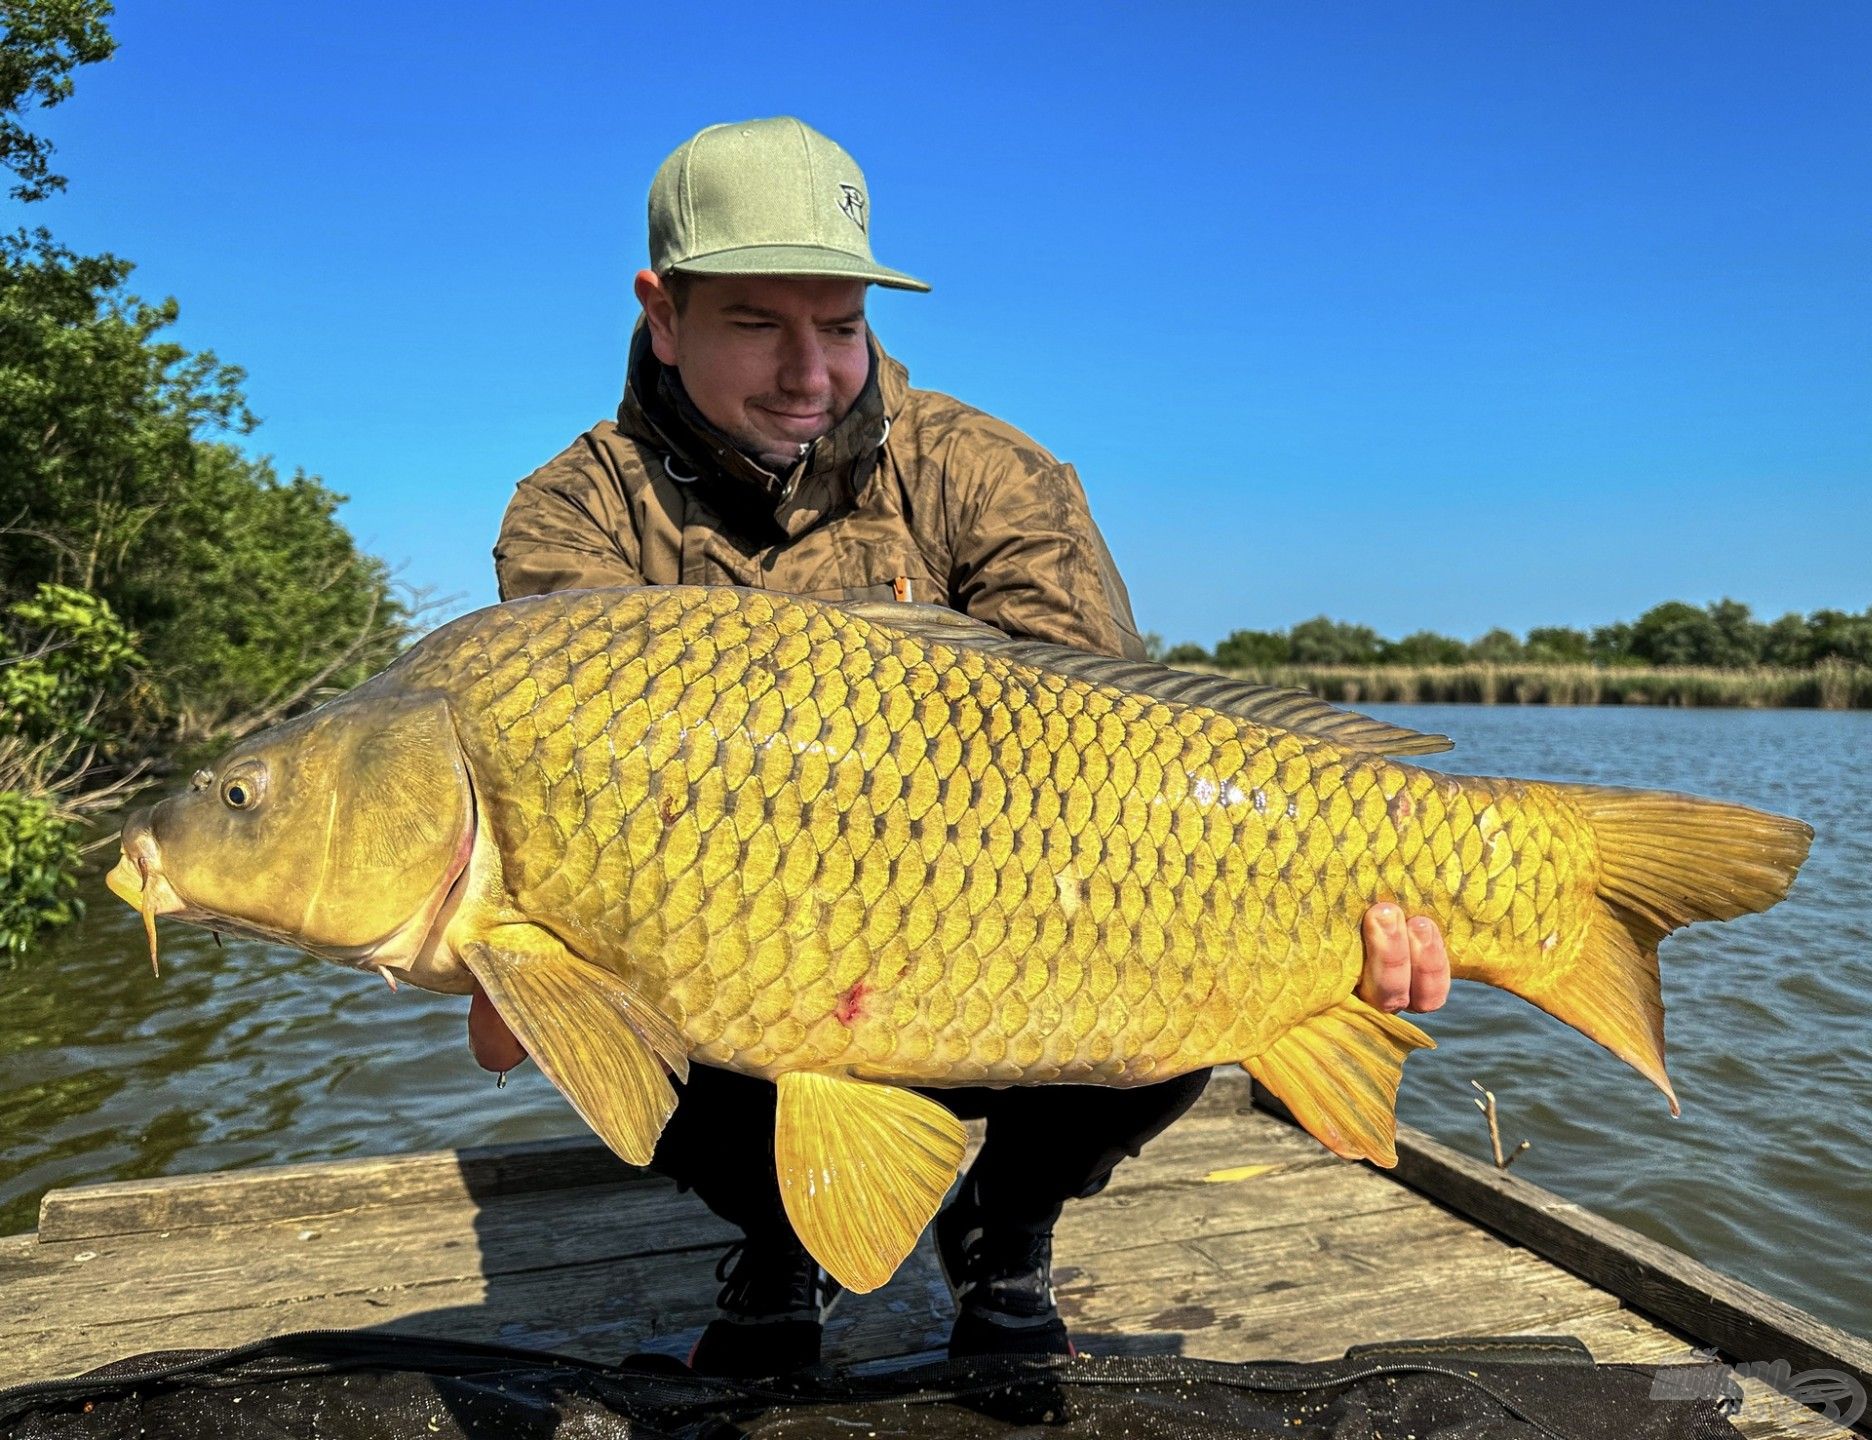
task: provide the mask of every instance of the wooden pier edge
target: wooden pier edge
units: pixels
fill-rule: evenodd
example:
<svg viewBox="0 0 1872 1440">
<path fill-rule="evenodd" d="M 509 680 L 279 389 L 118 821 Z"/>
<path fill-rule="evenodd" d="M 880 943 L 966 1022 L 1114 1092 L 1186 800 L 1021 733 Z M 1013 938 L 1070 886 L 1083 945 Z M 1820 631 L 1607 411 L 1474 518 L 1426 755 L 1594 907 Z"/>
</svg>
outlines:
<svg viewBox="0 0 1872 1440">
<path fill-rule="evenodd" d="M 40 1242 L 61 1242 L 285 1218 L 310 1218 L 393 1201 L 404 1202 L 480 1200 L 497 1195 L 626 1183 L 647 1178 L 645 1171 L 627 1165 L 590 1134 L 508 1144 L 331 1162 L 264 1166 L 202 1174 L 93 1184 L 45 1193 L 40 1204 L 38 1234 Z"/>
<path fill-rule="evenodd" d="M 1660 1323 L 1717 1352 L 1729 1364 L 1773 1367 L 1785 1361 L 1781 1382 L 1817 1370 L 1836 1371 L 1872 1394 L 1872 1342 L 1847 1332 L 1539 1186 L 1456 1151 L 1420 1131 L 1400 1123 L 1397 1136 L 1398 1166 L 1383 1174 L 1601 1288 Z M 1255 1107 L 1295 1124 L 1286 1106 L 1257 1082 L 1252 1085 Z"/>
</svg>

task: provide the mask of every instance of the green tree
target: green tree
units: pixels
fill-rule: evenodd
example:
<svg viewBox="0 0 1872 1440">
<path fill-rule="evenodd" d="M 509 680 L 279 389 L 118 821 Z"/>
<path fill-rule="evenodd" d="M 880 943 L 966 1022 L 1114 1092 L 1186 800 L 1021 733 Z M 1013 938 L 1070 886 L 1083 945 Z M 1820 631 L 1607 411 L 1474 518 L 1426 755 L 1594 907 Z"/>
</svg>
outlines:
<svg viewBox="0 0 1872 1440">
<path fill-rule="evenodd" d="M 1417 631 L 1396 642 L 1387 642 L 1381 647 L 1380 662 L 1387 665 L 1428 666 L 1460 665 L 1467 657 L 1467 647 L 1459 639 L 1428 631 Z"/>
<path fill-rule="evenodd" d="M 1872 607 L 1865 614 L 1856 616 L 1846 612 L 1828 609 L 1814 612 L 1808 619 L 1810 661 L 1817 662 L 1828 658 L 1861 665 L 1872 665 Z"/>
<path fill-rule="evenodd" d="M 1479 637 L 1468 646 L 1469 659 L 1484 664 L 1504 665 L 1517 663 L 1524 658 L 1522 642 L 1510 631 L 1498 627 Z"/>
<path fill-rule="evenodd" d="M 1764 627 L 1753 620 L 1748 605 L 1726 599 L 1700 609 L 1680 601 L 1665 602 L 1644 613 L 1632 627 L 1632 653 L 1642 660 L 1655 665 L 1742 668 L 1759 663 L 1766 639 Z"/>
<path fill-rule="evenodd" d="M 1631 665 L 1641 663 L 1633 650 L 1633 626 L 1627 622 L 1620 621 L 1593 629 L 1591 636 L 1590 654 L 1594 663 L 1604 665 Z"/>
<path fill-rule="evenodd" d="M 1216 645 L 1213 663 L 1224 669 L 1258 669 L 1286 663 L 1291 653 L 1287 637 L 1273 632 L 1237 630 Z"/>
<path fill-rule="evenodd" d="M 380 560 L 360 554 L 335 513 L 342 498 L 304 474 L 282 482 L 268 463 L 246 456 L 226 439 L 252 430 L 237 369 L 165 339 L 176 304 L 148 305 L 124 289 L 130 267 L 113 257 L 78 257 L 43 236 L 0 239 L 0 603 L 19 598 L 46 582 L 96 593 L 141 637 L 161 714 L 187 737 L 272 719 L 317 686 L 347 686 L 386 661 L 402 641 L 406 616 Z"/>
<path fill-rule="evenodd" d="M 1592 659 L 1592 641 L 1584 631 L 1568 627 L 1536 627 L 1529 631 L 1524 651 L 1526 660 L 1549 664 L 1586 664 Z"/>
<path fill-rule="evenodd" d="M 1763 639 L 1762 658 L 1766 664 L 1788 668 L 1808 667 L 1813 661 L 1812 638 L 1806 618 L 1796 612 L 1788 612 L 1768 626 Z"/>
<path fill-rule="evenodd" d="M 1721 635 L 1707 611 L 1680 601 L 1670 601 L 1655 606 L 1641 615 L 1632 628 L 1632 652 L 1640 661 L 1659 666 L 1692 666 L 1707 663 L 1705 657 L 1721 647 Z"/>
<path fill-rule="evenodd" d="M 1172 665 L 1209 664 L 1213 663 L 1211 655 L 1202 646 L 1189 642 L 1180 642 L 1167 650 L 1162 658 L 1164 663 Z"/>
<path fill-rule="evenodd" d="M 1726 597 L 1706 608 L 1717 638 L 1707 657 L 1701 663 L 1726 668 L 1748 668 L 1762 663 L 1766 641 L 1766 627 L 1754 620 L 1749 606 Z"/>
<path fill-rule="evenodd" d="M 114 53 L 115 43 L 104 23 L 114 9 L 106 0 L 0 0 L 0 166 L 13 172 L 19 180 L 11 193 L 18 200 L 34 202 L 66 187 L 66 180 L 50 170 L 51 143 L 25 128 L 20 116 L 27 107 L 52 108 L 71 96 L 71 72 L 80 65 L 100 62 Z"/>
<path fill-rule="evenodd" d="M 173 740 L 235 734 L 282 715 L 322 687 L 343 688 L 382 664 L 403 642 L 408 616 L 381 561 L 360 553 L 336 516 L 343 499 L 303 473 L 286 481 L 233 443 L 253 429 L 237 369 L 173 341 L 176 301 L 148 304 L 126 288 L 132 266 L 112 255 L 79 256 L 42 230 L 0 236 L 0 946 L 17 950 L 33 927 L 72 918 L 73 816 L 115 801 L 145 754 L 172 747 Z M 24 126 L 24 109 L 58 104 L 70 94 L 73 69 L 111 54 L 107 5 L 96 0 L 0 0 L 0 163 L 18 177 L 17 198 L 37 201 L 66 183 L 49 169 L 50 145 Z"/>
<path fill-rule="evenodd" d="M 1352 625 L 1320 616 L 1293 627 L 1288 636 L 1291 662 L 1303 665 L 1373 665 L 1379 658 L 1379 637 L 1370 627 Z"/>
<path fill-rule="evenodd" d="M 132 638 L 102 601 L 81 591 L 48 585 L 0 612 L 0 959 L 16 957 L 40 927 L 72 921 L 82 912 L 74 880 L 80 852 L 80 814 L 118 792 L 137 774 L 99 718 L 112 700 L 131 687 L 139 660 Z"/>
</svg>

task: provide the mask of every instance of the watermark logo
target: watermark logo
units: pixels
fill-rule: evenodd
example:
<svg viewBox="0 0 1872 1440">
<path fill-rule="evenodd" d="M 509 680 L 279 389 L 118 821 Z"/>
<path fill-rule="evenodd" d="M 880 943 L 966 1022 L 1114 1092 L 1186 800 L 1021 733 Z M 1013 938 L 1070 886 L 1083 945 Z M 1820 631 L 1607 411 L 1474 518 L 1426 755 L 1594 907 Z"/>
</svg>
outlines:
<svg viewBox="0 0 1872 1440">
<path fill-rule="evenodd" d="M 1739 1362 L 1730 1367 L 1720 1363 L 1714 1350 L 1696 1350 L 1683 1362 L 1660 1369 L 1654 1380 L 1650 1398 L 1664 1400 L 1711 1399 L 1722 1401 L 1732 1413 L 1741 1403 L 1738 1381 L 1755 1380 L 1812 1410 L 1811 1427 L 1814 1433 L 1834 1427 L 1849 1428 L 1867 1413 L 1868 1399 L 1866 1389 L 1856 1378 L 1834 1369 L 1818 1368 L 1796 1372 L 1787 1360 Z M 1795 1433 L 1805 1432 L 1809 1426 L 1798 1421 Z"/>
</svg>

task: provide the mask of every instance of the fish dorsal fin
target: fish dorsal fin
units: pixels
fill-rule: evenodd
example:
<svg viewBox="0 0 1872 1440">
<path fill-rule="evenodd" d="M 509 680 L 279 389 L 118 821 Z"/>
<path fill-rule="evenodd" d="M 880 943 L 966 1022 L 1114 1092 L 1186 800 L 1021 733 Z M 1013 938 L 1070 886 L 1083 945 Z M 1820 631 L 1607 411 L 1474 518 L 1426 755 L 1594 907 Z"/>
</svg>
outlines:
<svg viewBox="0 0 1872 1440">
<path fill-rule="evenodd" d="M 514 1035 L 597 1135 L 629 1164 L 648 1166 L 658 1138 L 678 1099 L 665 1071 L 688 1078 L 687 1047 L 677 1029 L 615 974 L 573 955 L 556 937 L 536 927 L 511 924 L 463 947 L 460 955 Z"/>
<path fill-rule="evenodd" d="M 1153 662 L 1103 656 L 1039 640 L 1011 637 L 995 627 L 942 606 L 865 600 L 838 607 L 875 625 L 899 630 L 922 641 L 988 652 L 1012 662 L 1180 704 L 1198 705 L 1261 725 L 1285 729 L 1328 740 L 1345 748 L 1389 755 L 1435 754 L 1452 748 L 1448 737 L 1418 732 L 1335 706 L 1304 691 L 1179 670 Z"/>
<path fill-rule="evenodd" d="M 789 1220 L 807 1249 L 846 1289 L 869 1292 L 887 1281 L 910 1252 L 959 1170 L 967 1140 L 964 1127 L 951 1111 L 914 1091 L 836 1076 L 799 1072 L 779 1077 L 774 1153 L 782 1198 Z"/>
</svg>

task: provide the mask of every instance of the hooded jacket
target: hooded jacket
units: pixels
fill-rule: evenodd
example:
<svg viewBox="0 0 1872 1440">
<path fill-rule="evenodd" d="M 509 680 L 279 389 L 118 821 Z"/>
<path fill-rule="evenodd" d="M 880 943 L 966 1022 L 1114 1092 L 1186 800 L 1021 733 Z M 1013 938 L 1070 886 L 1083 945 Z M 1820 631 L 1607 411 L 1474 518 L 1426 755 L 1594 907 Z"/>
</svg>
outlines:
<svg viewBox="0 0 1872 1440">
<path fill-rule="evenodd" d="M 675 372 L 657 361 L 641 324 L 633 340 L 626 391 L 615 422 L 600 423 L 516 487 L 493 552 L 503 599 L 565 589 L 650 584 L 716 584 L 763 588 L 819 600 L 904 599 L 947 605 L 1009 632 L 1106 654 L 1143 656 L 1125 588 L 1087 506 L 1077 474 L 1019 431 L 944 394 L 910 388 L 906 369 L 871 342 L 871 374 L 849 413 L 781 476 L 751 461 L 695 409 Z"/>
</svg>

